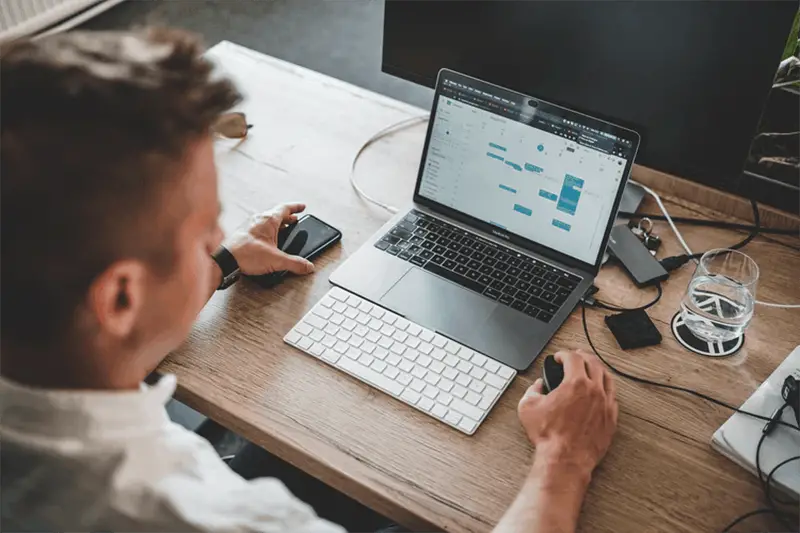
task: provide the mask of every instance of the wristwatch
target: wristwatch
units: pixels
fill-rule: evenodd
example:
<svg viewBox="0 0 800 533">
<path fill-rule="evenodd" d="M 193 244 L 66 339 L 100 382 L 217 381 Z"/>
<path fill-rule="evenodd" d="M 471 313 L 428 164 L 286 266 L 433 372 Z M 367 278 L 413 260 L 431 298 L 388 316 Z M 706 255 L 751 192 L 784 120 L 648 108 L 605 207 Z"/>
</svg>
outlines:
<svg viewBox="0 0 800 533">
<path fill-rule="evenodd" d="M 218 264 L 222 272 L 222 281 L 216 290 L 222 290 L 226 289 L 235 283 L 239 278 L 241 273 L 238 262 L 229 250 L 223 246 L 220 246 L 212 255 L 213 260 Z"/>
</svg>

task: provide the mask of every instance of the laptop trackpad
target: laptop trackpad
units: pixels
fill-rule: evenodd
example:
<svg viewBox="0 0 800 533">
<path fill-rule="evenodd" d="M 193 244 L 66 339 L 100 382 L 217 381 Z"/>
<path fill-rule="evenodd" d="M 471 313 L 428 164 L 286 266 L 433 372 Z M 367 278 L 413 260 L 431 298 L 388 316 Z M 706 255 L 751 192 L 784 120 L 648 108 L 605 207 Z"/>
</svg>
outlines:
<svg viewBox="0 0 800 533">
<path fill-rule="evenodd" d="M 474 334 L 480 331 L 497 304 L 479 295 L 448 281 L 416 268 L 412 268 L 380 299 L 382 303 L 414 321 L 435 329 L 463 343 L 467 343 Z"/>
</svg>

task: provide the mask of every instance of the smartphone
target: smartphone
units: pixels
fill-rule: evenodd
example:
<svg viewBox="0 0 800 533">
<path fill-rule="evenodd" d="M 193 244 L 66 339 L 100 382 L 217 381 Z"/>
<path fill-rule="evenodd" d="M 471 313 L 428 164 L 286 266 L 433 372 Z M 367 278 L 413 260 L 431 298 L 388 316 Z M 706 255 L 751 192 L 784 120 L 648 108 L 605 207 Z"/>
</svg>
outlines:
<svg viewBox="0 0 800 533">
<path fill-rule="evenodd" d="M 305 214 L 297 222 L 280 230 L 278 237 L 278 248 L 291 255 L 297 255 L 309 260 L 313 259 L 325 250 L 340 240 L 342 235 L 340 231 L 310 214 Z M 287 274 L 287 270 L 258 276 L 246 276 L 250 279 L 265 288 L 273 287 L 282 281 Z"/>
</svg>

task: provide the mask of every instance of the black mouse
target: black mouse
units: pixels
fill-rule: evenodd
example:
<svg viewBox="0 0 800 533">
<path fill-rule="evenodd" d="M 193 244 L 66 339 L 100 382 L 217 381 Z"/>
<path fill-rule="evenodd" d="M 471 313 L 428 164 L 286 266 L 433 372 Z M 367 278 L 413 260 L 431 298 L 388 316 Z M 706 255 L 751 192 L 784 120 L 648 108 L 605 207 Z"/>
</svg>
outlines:
<svg viewBox="0 0 800 533">
<path fill-rule="evenodd" d="M 544 359 L 543 368 L 543 372 L 544 392 L 547 393 L 551 392 L 559 386 L 563 380 L 564 376 L 563 365 L 555 360 L 554 355 L 549 355 Z"/>
</svg>

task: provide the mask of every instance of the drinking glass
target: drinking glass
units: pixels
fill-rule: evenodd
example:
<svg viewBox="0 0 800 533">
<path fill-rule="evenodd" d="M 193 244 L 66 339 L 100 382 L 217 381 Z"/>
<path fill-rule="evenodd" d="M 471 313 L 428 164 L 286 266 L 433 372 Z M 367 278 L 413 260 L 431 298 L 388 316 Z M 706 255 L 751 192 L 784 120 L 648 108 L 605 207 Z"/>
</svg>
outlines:
<svg viewBox="0 0 800 533">
<path fill-rule="evenodd" d="M 693 334 L 702 339 L 711 342 L 724 342 L 740 337 L 752 319 L 759 271 L 757 264 L 746 254 L 731 249 L 716 249 L 705 252 L 697 266 L 681 304 L 681 310 L 683 321 Z"/>
</svg>

